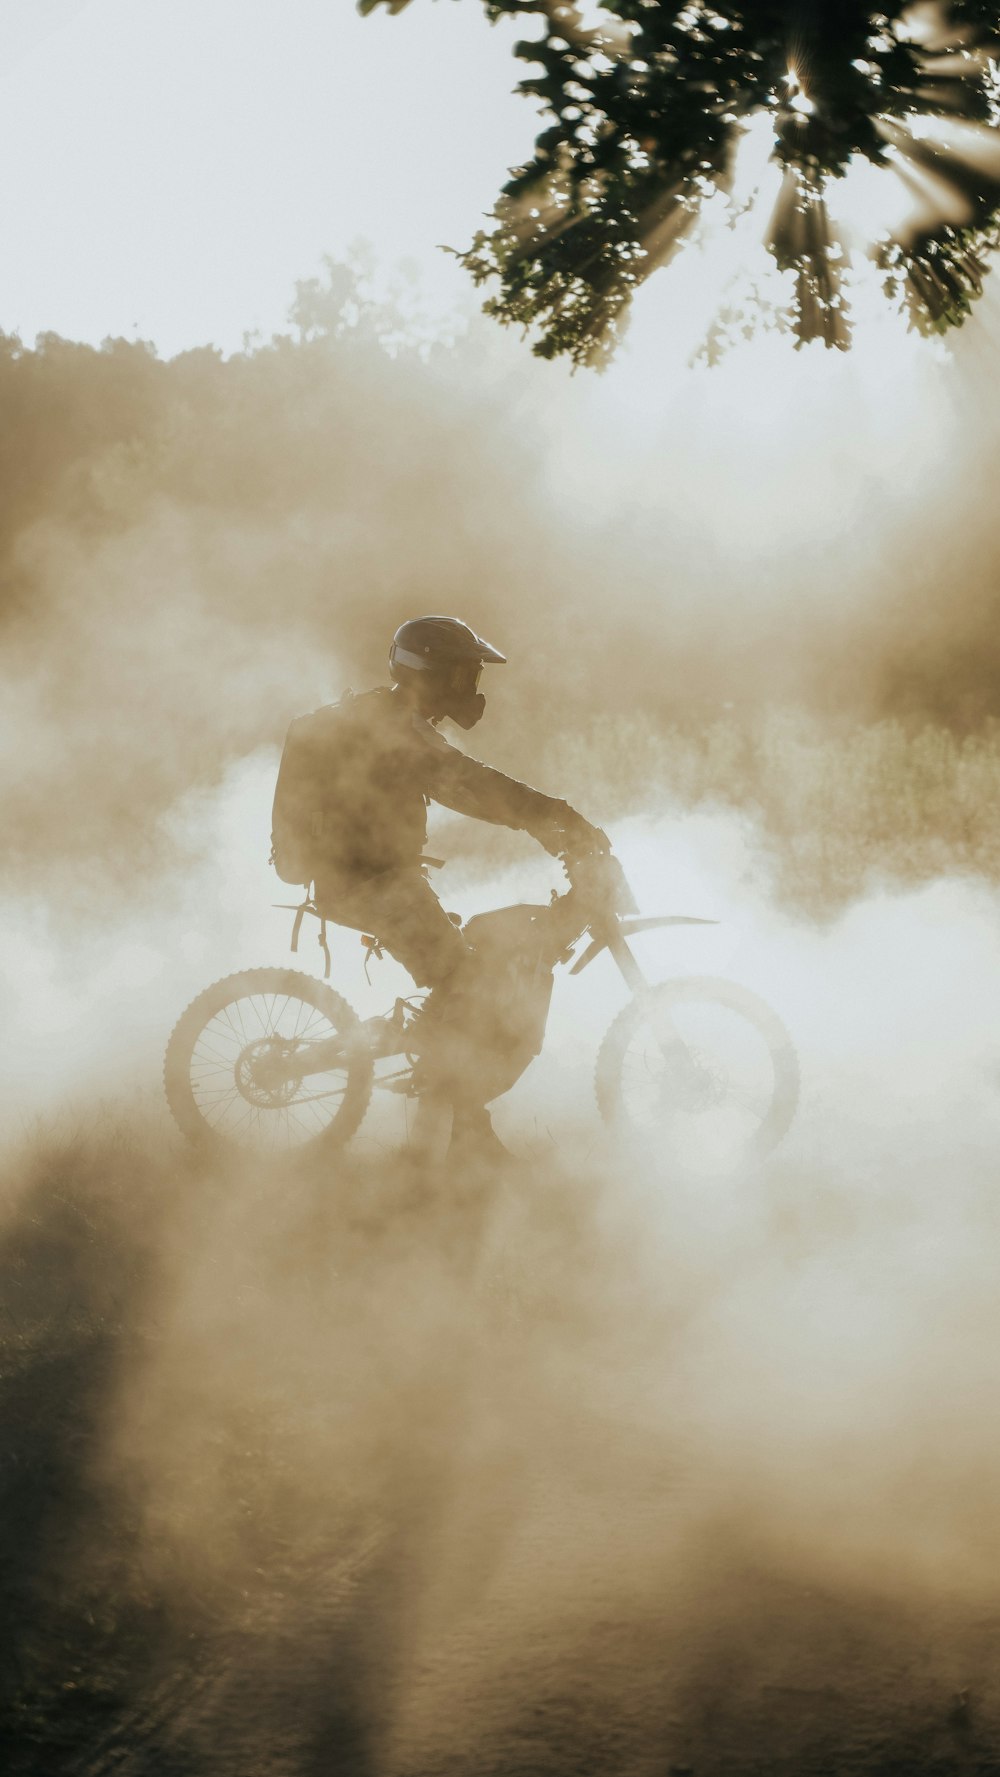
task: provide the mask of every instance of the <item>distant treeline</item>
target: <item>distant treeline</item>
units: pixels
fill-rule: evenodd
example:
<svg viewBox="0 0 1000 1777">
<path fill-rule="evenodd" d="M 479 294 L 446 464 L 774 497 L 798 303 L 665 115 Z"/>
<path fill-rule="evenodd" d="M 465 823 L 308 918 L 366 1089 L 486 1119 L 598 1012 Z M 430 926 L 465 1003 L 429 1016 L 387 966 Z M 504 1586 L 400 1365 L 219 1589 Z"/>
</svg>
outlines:
<svg viewBox="0 0 1000 1777">
<path fill-rule="evenodd" d="M 213 780 L 231 759 L 279 738 L 295 710 L 383 675 L 388 636 L 407 613 L 454 610 L 499 642 L 512 661 L 492 679 L 491 723 L 474 738 L 486 755 L 557 790 L 569 735 L 590 735 L 592 768 L 628 800 L 707 793 L 763 807 L 758 773 L 747 773 L 737 741 L 712 772 L 677 770 L 677 759 L 719 757 L 710 734 L 751 734 L 770 707 L 808 707 L 816 737 L 828 737 L 833 776 L 854 756 L 842 738 L 853 726 L 899 720 L 885 819 L 903 818 L 898 789 L 912 739 L 925 725 L 984 736 L 1000 701 L 995 549 L 976 477 L 949 489 L 947 513 L 916 512 L 904 563 L 890 576 L 883 559 L 873 570 L 874 600 L 801 597 L 810 576 L 830 572 L 829 560 L 783 559 L 778 535 L 765 604 L 713 560 L 711 535 L 686 533 L 665 462 L 661 494 L 650 500 L 649 462 L 634 510 L 623 499 L 611 522 L 578 523 L 553 494 L 543 409 L 576 399 L 575 388 L 482 323 L 452 344 L 423 344 L 403 314 L 371 297 L 357 272 L 331 263 L 324 278 L 300 286 L 288 333 L 226 358 L 208 347 L 163 362 L 146 343 L 110 340 L 99 350 L 46 334 L 32 348 L 0 335 L 0 667 L 5 760 L 0 795 L 8 877 L 19 890 L 71 865 L 77 882 L 97 888 L 123 867 L 161 867 L 160 816 L 192 785 Z M 605 771 L 593 738 L 628 724 L 646 740 Z M 795 846 L 813 814 L 805 803 L 787 820 Z M 787 785 L 806 767 L 800 747 Z M 720 508 L 739 491 L 719 485 Z M 988 480 L 989 438 L 978 466 Z"/>
</svg>

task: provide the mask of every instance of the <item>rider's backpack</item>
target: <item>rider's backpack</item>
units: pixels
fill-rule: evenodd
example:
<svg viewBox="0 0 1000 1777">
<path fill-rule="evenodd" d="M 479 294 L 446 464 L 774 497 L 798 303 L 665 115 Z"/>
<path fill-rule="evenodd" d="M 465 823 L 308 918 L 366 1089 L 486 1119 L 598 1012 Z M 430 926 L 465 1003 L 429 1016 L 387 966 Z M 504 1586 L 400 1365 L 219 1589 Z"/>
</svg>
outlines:
<svg viewBox="0 0 1000 1777">
<path fill-rule="evenodd" d="M 351 743 L 353 694 L 349 690 L 340 701 L 293 720 L 288 730 L 279 767 L 273 803 L 271 860 L 281 881 L 308 889 L 322 864 L 337 853 L 345 841 L 348 818 L 341 802 L 340 789 Z"/>
</svg>

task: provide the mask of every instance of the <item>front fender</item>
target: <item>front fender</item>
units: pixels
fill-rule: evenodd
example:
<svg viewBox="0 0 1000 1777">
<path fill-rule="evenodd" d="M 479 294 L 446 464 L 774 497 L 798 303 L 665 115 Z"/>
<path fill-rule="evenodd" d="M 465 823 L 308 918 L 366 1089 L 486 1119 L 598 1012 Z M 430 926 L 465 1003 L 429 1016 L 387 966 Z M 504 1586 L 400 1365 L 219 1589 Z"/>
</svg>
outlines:
<svg viewBox="0 0 1000 1777">
<path fill-rule="evenodd" d="M 675 925 L 713 925 L 721 922 L 692 916 L 652 916 L 648 917 L 626 917 L 619 920 L 617 929 L 618 935 L 627 939 L 643 931 Z M 570 969 L 570 975 L 576 975 L 586 967 L 606 948 L 609 941 L 607 937 L 595 938 Z"/>
</svg>

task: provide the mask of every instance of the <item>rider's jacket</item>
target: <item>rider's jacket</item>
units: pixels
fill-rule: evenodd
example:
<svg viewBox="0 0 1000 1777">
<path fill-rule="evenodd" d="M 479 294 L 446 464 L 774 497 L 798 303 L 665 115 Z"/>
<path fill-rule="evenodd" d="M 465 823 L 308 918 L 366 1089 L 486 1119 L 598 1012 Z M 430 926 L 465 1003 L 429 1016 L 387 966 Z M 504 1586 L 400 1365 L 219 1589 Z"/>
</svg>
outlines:
<svg viewBox="0 0 1000 1777">
<path fill-rule="evenodd" d="M 338 771 L 338 843 L 316 881 L 318 898 L 329 899 L 339 887 L 356 889 L 361 881 L 392 870 L 417 866 L 426 841 L 427 805 L 430 800 L 472 817 L 526 831 L 552 850 L 559 849 L 560 836 L 586 825 L 568 805 L 469 757 L 448 743 L 432 724 L 389 688 L 380 688 L 355 697 L 340 708 L 348 720 Z"/>
</svg>

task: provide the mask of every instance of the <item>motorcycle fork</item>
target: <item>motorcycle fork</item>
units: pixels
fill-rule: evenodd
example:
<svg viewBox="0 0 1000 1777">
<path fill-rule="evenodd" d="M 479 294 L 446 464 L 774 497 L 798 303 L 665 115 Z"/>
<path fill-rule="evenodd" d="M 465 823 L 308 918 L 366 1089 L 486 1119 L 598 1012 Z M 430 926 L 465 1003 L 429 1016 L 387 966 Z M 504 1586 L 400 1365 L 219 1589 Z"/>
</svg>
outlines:
<svg viewBox="0 0 1000 1777">
<path fill-rule="evenodd" d="M 633 955 L 625 938 L 618 931 L 608 940 L 608 948 L 626 983 L 634 995 L 638 997 L 647 989 L 648 985 L 640 967 Z"/>
<path fill-rule="evenodd" d="M 697 1079 L 697 1067 L 686 1044 L 680 1035 L 673 1029 L 667 1016 L 659 1026 L 656 1040 L 661 1057 L 671 1074 L 672 1079 L 677 1085 L 695 1084 Z M 649 985 L 626 940 L 619 931 L 610 938 L 608 947 L 626 983 L 637 1000 L 649 991 Z"/>
</svg>

